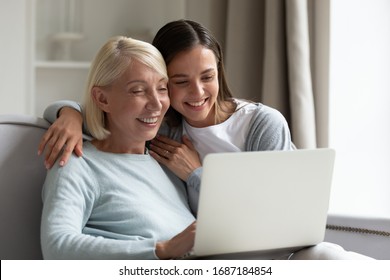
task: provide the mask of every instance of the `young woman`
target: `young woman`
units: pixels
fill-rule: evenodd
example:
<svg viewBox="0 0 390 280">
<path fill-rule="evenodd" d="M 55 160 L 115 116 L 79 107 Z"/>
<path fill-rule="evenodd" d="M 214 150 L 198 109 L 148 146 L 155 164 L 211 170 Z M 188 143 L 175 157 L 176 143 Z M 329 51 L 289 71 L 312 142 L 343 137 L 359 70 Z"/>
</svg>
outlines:
<svg viewBox="0 0 390 280">
<path fill-rule="evenodd" d="M 160 29 L 153 40 L 153 45 L 159 49 L 163 56 L 167 65 L 169 80 L 169 90 L 171 106 L 167 114 L 167 120 L 160 133 L 169 137 L 159 136 L 152 141 L 151 149 L 156 160 L 170 168 L 174 173 L 187 182 L 191 206 L 195 213 L 197 208 L 201 169 L 199 164 L 207 153 L 224 152 L 279 150 L 287 150 L 292 149 L 289 128 L 284 118 L 278 111 L 259 103 L 253 103 L 233 98 L 225 77 L 223 55 L 220 45 L 214 36 L 203 26 L 195 22 L 187 20 L 179 20 L 167 24 Z M 180 143 L 184 134 L 193 144 L 183 139 L 184 145 Z M 195 151 L 199 154 L 200 161 Z"/>
<path fill-rule="evenodd" d="M 180 180 L 169 177 L 155 160 L 149 154 L 144 142 L 154 139 L 169 105 L 167 85 L 168 80 L 164 61 L 157 49 L 148 43 L 123 37 L 116 37 L 111 39 L 100 49 L 91 66 L 85 98 L 85 117 L 90 132 L 94 140 L 85 142 L 83 157 L 70 157 L 68 164 L 61 168 L 57 165 L 48 172 L 43 191 L 43 208 L 41 228 L 41 241 L 44 258 L 55 259 L 161 259 L 177 258 L 187 253 L 193 246 L 195 229 L 194 218 L 189 208 L 185 188 L 180 185 Z"/>
</svg>

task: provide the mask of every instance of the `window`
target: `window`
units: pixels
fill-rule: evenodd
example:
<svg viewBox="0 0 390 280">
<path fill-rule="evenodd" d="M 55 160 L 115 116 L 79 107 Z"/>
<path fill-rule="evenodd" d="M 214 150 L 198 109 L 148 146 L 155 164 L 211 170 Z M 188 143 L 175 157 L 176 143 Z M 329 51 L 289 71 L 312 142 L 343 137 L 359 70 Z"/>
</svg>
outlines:
<svg viewBox="0 0 390 280">
<path fill-rule="evenodd" d="M 334 180 L 330 212 L 375 216 L 390 217 L 390 44 L 390 1 L 384 0 L 346 0 L 342 1 L 332 1 L 331 6 L 330 45 L 330 109 L 329 132 L 329 145 L 337 150 Z"/>
</svg>

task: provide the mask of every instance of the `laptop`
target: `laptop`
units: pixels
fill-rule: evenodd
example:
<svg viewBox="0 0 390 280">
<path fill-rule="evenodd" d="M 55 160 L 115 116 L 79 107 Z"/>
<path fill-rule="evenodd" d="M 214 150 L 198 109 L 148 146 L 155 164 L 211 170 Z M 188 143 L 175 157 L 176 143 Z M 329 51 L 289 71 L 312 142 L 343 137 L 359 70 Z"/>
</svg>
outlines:
<svg viewBox="0 0 390 280">
<path fill-rule="evenodd" d="M 325 232 L 332 180 L 335 150 L 327 149 L 225 153 L 208 154 L 204 159 L 195 238 L 193 253 L 189 258 L 229 259 L 277 259 L 290 254 L 298 249 L 317 244 L 323 241 Z"/>
</svg>

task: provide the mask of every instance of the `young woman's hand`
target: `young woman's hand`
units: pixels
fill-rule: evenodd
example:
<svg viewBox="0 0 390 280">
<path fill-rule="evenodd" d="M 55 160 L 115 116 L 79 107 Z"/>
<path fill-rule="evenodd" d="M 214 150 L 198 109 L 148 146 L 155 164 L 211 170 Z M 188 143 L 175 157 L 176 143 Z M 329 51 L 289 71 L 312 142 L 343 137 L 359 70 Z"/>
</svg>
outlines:
<svg viewBox="0 0 390 280">
<path fill-rule="evenodd" d="M 41 155 L 44 150 L 45 152 L 45 168 L 50 169 L 61 154 L 61 158 L 59 162 L 60 166 L 64 166 L 68 160 L 73 151 L 74 151 L 77 156 L 82 156 L 82 145 L 83 141 L 82 134 L 82 123 L 83 121 L 81 113 L 71 108 L 65 107 L 61 109 L 58 119 L 49 127 L 49 128 L 43 136 L 39 144 L 38 151 L 38 155 Z"/>
<path fill-rule="evenodd" d="M 190 225 L 183 231 L 171 239 L 167 241 L 158 242 L 156 245 L 156 251 L 155 249 L 156 256 L 160 259 L 172 259 L 181 257 L 188 253 L 192 249 L 194 245 L 196 225 L 196 222 L 194 222 Z"/>
<path fill-rule="evenodd" d="M 192 143 L 187 136 L 183 136 L 182 140 L 183 144 L 161 135 L 159 135 L 151 141 L 150 149 L 151 149 L 150 153 L 158 162 L 163 164 L 169 168 L 177 176 L 186 182 L 191 173 L 196 169 L 201 166 L 199 155 L 196 150 Z"/>
</svg>

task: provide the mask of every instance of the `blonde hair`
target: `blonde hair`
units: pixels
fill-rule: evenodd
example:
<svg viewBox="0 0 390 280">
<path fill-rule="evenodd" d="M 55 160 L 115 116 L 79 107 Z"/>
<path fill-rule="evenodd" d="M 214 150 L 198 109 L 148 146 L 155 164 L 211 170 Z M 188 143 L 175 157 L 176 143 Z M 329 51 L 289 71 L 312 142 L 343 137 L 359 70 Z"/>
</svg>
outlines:
<svg viewBox="0 0 390 280">
<path fill-rule="evenodd" d="M 92 94 L 92 90 L 94 86 L 104 87 L 109 86 L 114 82 L 121 77 L 134 59 L 151 68 L 168 80 L 166 66 L 163 57 L 155 47 L 148 43 L 138 40 L 121 36 L 117 36 L 109 39 L 101 48 L 96 55 L 92 63 L 90 68 L 84 97 L 85 121 L 89 131 L 94 138 L 101 140 L 107 138 L 110 133 L 106 127 L 106 118 L 105 114 L 95 102 Z"/>
</svg>

